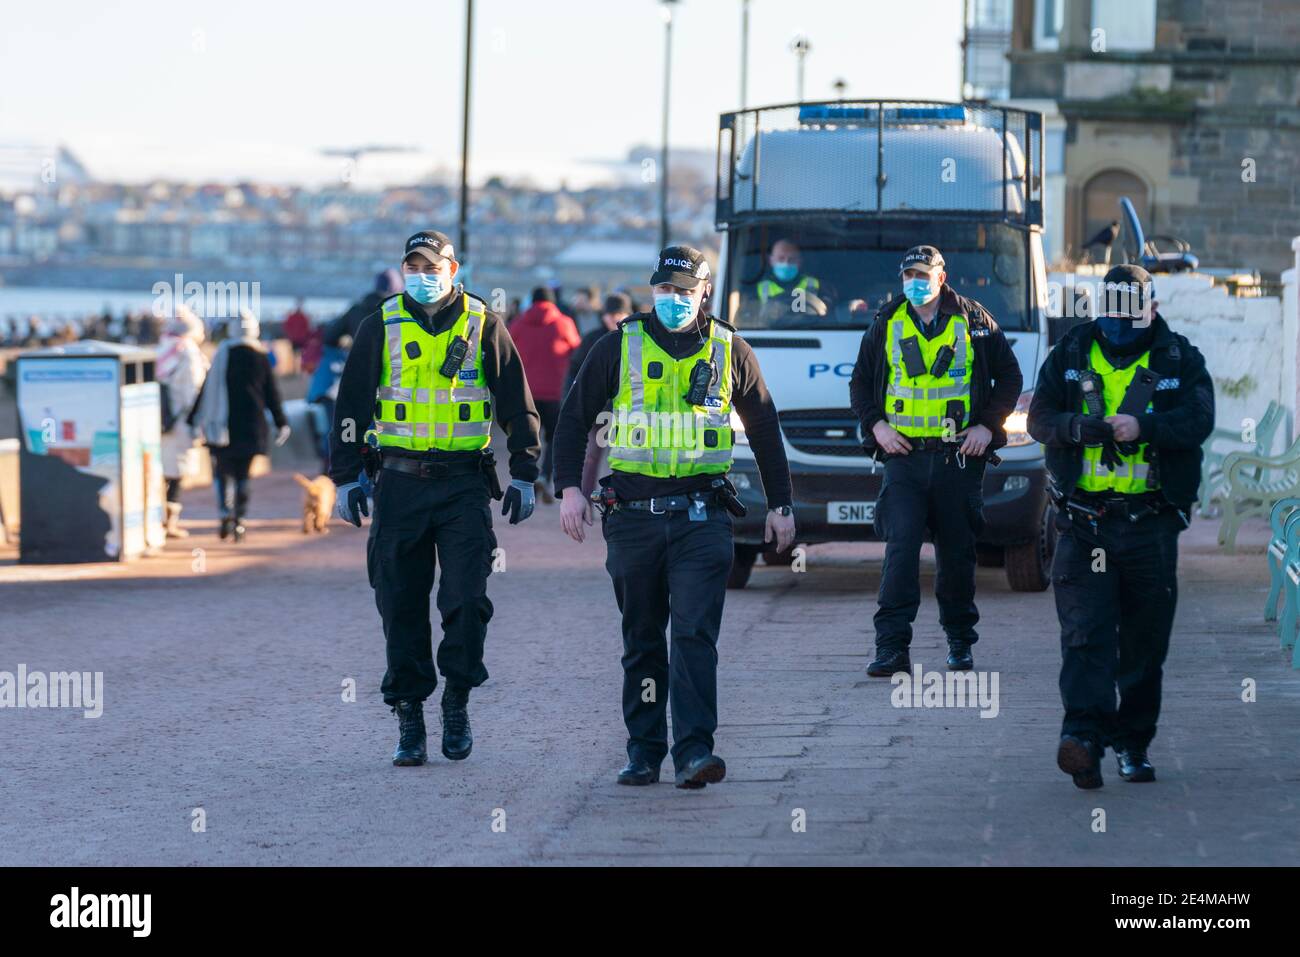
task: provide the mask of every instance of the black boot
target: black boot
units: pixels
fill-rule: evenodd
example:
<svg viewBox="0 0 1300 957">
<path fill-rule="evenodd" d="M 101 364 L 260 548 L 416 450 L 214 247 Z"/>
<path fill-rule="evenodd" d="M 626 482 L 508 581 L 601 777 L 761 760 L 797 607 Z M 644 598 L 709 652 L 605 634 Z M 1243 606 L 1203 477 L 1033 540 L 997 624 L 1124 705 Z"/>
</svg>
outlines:
<svg viewBox="0 0 1300 957">
<path fill-rule="evenodd" d="M 660 778 L 660 767 L 638 756 L 633 756 L 618 774 L 617 783 L 621 785 L 638 786 L 644 786 L 658 782 Z"/>
<path fill-rule="evenodd" d="M 1071 775 L 1075 786 L 1082 789 L 1095 789 L 1103 786 L 1101 771 L 1101 760 L 1104 750 L 1095 742 L 1070 735 L 1063 735 L 1060 741 L 1057 756 L 1058 768 Z"/>
<path fill-rule="evenodd" d="M 426 740 L 426 731 L 423 714 L 422 702 L 399 701 L 393 709 L 399 719 L 399 742 L 393 756 L 393 764 L 397 766 L 418 766 L 424 764 L 427 759 Z"/>
<path fill-rule="evenodd" d="M 973 669 L 973 656 L 971 652 L 971 646 L 969 642 L 961 639 L 948 639 L 949 654 L 947 660 L 947 670 L 952 671 L 967 671 Z"/>
<path fill-rule="evenodd" d="M 220 521 L 219 534 L 219 539 L 224 540 L 230 536 L 235 524 L 235 519 L 230 516 L 223 516 Z"/>
<path fill-rule="evenodd" d="M 470 755 L 473 742 L 467 710 L 469 689 L 448 683 L 444 690 L 441 702 L 443 725 L 442 752 L 449 760 L 463 760 Z"/>
<path fill-rule="evenodd" d="M 675 774 L 675 787 L 682 789 L 700 789 L 711 783 L 717 783 L 725 779 L 726 769 L 725 762 L 717 755 L 705 755 L 690 761 Z"/>
<path fill-rule="evenodd" d="M 904 648 L 878 648 L 876 658 L 868 665 L 867 674 L 874 677 L 887 677 L 897 673 L 905 673 L 911 671 L 911 664 L 908 650 Z"/>
<path fill-rule="evenodd" d="M 1147 757 L 1145 750 L 1138 748 L 1133 748 L 1126 750 L 1116 750 L 1116 757 L 1120 776 L 1126 781 L 1137 783 L 1146 783 L 1156 781 L 1155 772 Z"/>
</svg>

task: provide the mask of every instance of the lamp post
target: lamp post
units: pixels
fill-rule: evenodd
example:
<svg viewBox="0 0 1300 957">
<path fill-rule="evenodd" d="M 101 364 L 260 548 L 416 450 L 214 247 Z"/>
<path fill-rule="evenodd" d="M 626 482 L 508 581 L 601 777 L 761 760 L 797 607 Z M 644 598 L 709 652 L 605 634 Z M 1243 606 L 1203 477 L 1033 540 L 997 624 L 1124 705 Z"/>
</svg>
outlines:
<svg viewBox="0 0 1300 957">
<path fill-rule="evenodd" d="M 807 37 L 802 35 L 796 35 L 790 43 L 790 50 L 795 54 L 797 63 L 797 102 L 804 102 L 804 84 L 805 62 L 807 54 L 811 51 L 811 44 Z"/>
<path fill-rule="evenodd" d="M 668 184 L 669 149 L 669 108 L 670 104 L 673 9 L 678 0 L 663 0 L 662 13 L 665 25 L 664 71 L 663 105 L 660 166 L 659 171 L 660 197 L 660 249 L 666 247 L 669 241 Z"/>
<path fill-rule="evenodd" d="M 457 258 L 463 262 L 467 254 L 468 246 L 467 216 L 469 201 L 468 178 L 468 154 L 469 144 L 472 62 L 473 0 L 466 0 L 465 55 L 464 65 L 460 187 L 460 200 L 457 245 Z"/>
<path fill-rule="evenodd" d="M 750 14 L 750 0 L 742 0 L 740 74 L 740 107 L 743 111 L 747 106 L 747 88 Z"/>
</svg>

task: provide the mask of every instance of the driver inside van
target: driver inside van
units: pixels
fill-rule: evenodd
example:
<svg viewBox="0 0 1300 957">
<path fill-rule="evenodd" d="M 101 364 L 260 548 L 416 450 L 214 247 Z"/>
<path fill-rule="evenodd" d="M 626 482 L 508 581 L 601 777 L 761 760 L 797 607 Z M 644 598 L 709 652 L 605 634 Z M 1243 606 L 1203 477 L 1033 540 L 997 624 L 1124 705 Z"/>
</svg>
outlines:
<svg viewBox="0 0 1300 957">
<path fill-rule="evenodd" d="M 767 269 L 757 282 L 755 290 L 761 304 L 796 290 L 801 290 L 818 296 L 822 290 L 820 280 L 803 272 L 802 255 L 799 245 L 787 238 L 781 238 L 773 244 L 769 253 Z"/>
</svg>

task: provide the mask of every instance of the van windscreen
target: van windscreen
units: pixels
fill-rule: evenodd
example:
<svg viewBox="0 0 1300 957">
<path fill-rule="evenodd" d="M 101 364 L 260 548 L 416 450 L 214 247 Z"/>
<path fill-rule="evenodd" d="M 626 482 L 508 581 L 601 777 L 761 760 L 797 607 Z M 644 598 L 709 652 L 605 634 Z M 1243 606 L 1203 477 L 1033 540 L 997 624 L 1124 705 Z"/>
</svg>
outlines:
<svg viewBox="0 0 1300 957">
<path fill-rule="evenodd" d="M 741 329 L 812 329 L 865 328 L 883 304 L 903 290 L 898 268 L 906 250 L 921 243 L 937 247 L 945 258 L 948 286 L 983 305 L 1004 330 L 1032 330 L 1028 270 L 1028 233 L 1002 223 L 886 220 L 803 221 L 768 221 L 732 228 L 728 234 L 728 303 L 734 303 L 730 320 Z"/>
</svg>

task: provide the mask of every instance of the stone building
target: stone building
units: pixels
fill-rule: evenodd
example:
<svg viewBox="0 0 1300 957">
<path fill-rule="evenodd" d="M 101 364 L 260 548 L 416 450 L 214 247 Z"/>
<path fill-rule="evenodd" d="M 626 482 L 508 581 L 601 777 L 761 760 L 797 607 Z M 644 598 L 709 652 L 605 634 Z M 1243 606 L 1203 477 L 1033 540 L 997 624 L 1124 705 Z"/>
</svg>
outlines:
<svg viewBox="0 0 1300 957">
<path fill-rule="evenodd" d="M 1048 245 L 1053 256 L 1078 256 L 1082 242 L 1119 216 L 1118 196 L 1131 197 L 1148 233 L 1185 239 L 1208 271 L 1253 268 L 1272 279 L 1291 266 L 1290 238 L 1300 233 L 1300 0 L 1013 0 L 1009 52 L 1011 102 L 1041 108 L 1047 116 L 1045 138 L 1048 181 Z"/>
</svg>

